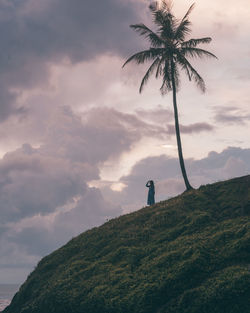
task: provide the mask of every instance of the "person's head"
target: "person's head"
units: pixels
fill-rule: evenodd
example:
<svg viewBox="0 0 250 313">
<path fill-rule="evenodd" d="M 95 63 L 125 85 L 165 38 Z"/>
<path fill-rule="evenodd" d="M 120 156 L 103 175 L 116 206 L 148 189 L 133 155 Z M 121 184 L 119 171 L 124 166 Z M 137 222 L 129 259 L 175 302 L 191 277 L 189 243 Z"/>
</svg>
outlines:
<svg viewBox="0 0 250 313">
<path fill-rule="evenodd" d="M 150 185 L 153 186 L 154 186 L 154 184 L 153 180 L 150 180 Z"/>
</svg>

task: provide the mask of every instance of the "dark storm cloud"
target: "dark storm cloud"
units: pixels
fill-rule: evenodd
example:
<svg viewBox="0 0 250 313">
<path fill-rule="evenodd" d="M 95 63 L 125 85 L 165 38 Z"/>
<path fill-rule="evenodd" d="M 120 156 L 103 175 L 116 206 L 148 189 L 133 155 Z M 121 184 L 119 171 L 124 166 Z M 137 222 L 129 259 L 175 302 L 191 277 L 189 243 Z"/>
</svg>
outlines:
<svg viewBox="0 0 250 313">
<path fill-rule="evenodd" d="M 218 107 L 216 107 L 215 110 L 215 120 L 216 122 L 220 122 L 226 124 L 244 124 L 248 121 L 250 120 L 250 114 L 246 113 L 237 107 L 231 106 L 227 106 L 229 107 L 222 107 L 224 108 Z"/>
<path fill-rule="evenodd" d="M 73 197 L 85 192 L 87 187 L 84 179 L 89 174 L 85 166 L 71 164 L 69 161 L 63 159 L 44 156 L 39 153 L 39 150 L 33 149 L 28 145 L 24 145 L 21 149 L 11 153 L 7 153 L 0 163 L 0 201 L 1 205 L 0 209 L 1 219 L 1 223 L 9 221 L 16 221 L 24 217 L 33 216 L 39 214 L 44 215 L 54 211 L 59 206 L 63 206 Z M 95 171 L 92 171 L 92 177 L 96 177 Z M 90 166 L 89 172 L 92 170 Z"/>
<path fill-rule="evenodd" d="M 176 134 L 174 126 L 164 123 L 163 120 L 169 120 L 164 116 L 168 116 L 171 121 L 169 110 L 140 110 L 135 113 L 137 114 L 131 114 L 120 112 L 112 108 L 102 107 L 104 108 L 95 108 L 85 113 L 84 133 L 89 135 L 88 136 L 95 139 L 93 153 L 90 159 L 95 160 L 97 156 L 103 155 L 106 159 L 109 156 L 117 156 L 121 155 L 121 152 L 130 150 L 134 143 L 138 142 L 142 137 L 162 139 L 170 138 L 168 137 Z M 213 127 L 207 123 L 198 123 L 184 126 L 180 125 L 182 133 L 199 133 L 203 131 L 212 131 Z M 101 144 L 105 141 L 105 145 Z M 91 141 L 89 144 L 92 147 Z"/>
<path fill-rule="evenodd" d="M 0 87 L 0 122 L 4 121 L 7 118 L 11 115 L 21 115 L 26 112 L 25 111 L 22 107 L 17 108 L 15 105 L 16 98 L 16 94 L 12 92 L 7 90 L 6 83 L 7 82 L 3 82 Z M 0 78 L 0 82 L 1 84 L 1 80 Z"/>
<path fill-rule="evenodd" d="M 8 0 L 0 2 L 0 36 L 1 40 L 0 59 L 0 81 L 1 85 L 0 116 L 2 120 L 6 118 L 11 114 L 20 113 L 15 107 L 15 96 L 12 88 L 29 88 L 46 83 L 46 79 L 48 75 L 48 64 L 67 58 L 73 63 L 94 58 L 105 53 L 114 53 L 125 56 L 129 53 L 129 47 L 139 45 L 129 29 L 129 24 L 138 20 L 137 12 L 143 7 L 139 2 L 115 0 L 96 1 L 78 0 L 48 0 L 40 1 L 34 0 L 12 1 Z"/>
<path fill-rule="evenodd" d="M 23 249 L 27 254 L 33 255 L 37 255 L 39 256 L 44 255 L 56 248 L 56 241 L 55 239 L 44 225 L 38 225 L 40 226 L 35 225 L 29 226 L 22 229 L 21 231 L 8 234 L 8 241 L 12 243 L 13 245 L 17 245 Z"/>
<path fill-rule="evenodd" d="M 168 135 L 165 128 L 154 124 L 149 123 L 139 119 L 137 115 L 120 112 L 112 108 L 104 107 L 92 109 L 81 113 L 81 118 L 72 112 L 71 108 L 65 107 L 54 108 L 54 112 L 48 118 L 46 130 L 44 137 L 46 144 L 42 145 L 40 149 L 43 154 L 67 159 L 73 162 L 85 162 L 93 166 L 97 166 L 109 158 L 119 157 L 123 152 L 127 151 L 144 136 L 149 137 L 164 138 Z"/>
<path fill-rule="evenodd" d="M 89 188 L 83 196 L 79 198 L 75 205 L 72 209 L 65 212 L 60 212 L 48 226 L 46 223 L 39 223 L 35 221 L 29 220 L 30 226 L 21 227 L 16 224 L 17 230 L 11 230 L 7 233 L 9 242 L 20 247 L 25 250 L 28 255 L 38 256 L 40 257 L 46 255 L 67 242 L 73 237 L 90 228 L 103 224 L 108 218 L 120 215 L 122 211 L 120 206 L 115 206 L 111 203 L 105 200 L 99 190 L 95 188 Z"/>
<path fill-rule="evenodd" d="M 120 112 L 112 108 L 102 107 L 104 108 L 97 108 L 86 112 L 85 119 L 86 123 L 84 124 L 86 128 L 86 132 L 89 133 L 90 137 L 95 139 L 96 148 L 102 149 L 101 153 L 106 154 L 120 155 L 123 150 L 129 150 L 131 146 L 145 136 L 145 137 L 166 138 L 168 134 L 165 127 L 160 125 L 157 123 L 150 123 L 141 119 L 138 115 Z M 105 145 L 101 144 L 105 141 Z"/>
<path fill-rule="evenodd" d="M 154 109 L 148 110 L 139 109 L 135 111 L 138 117 L 139 118 L 148 122 L 156 124 L 161 125 L 161 127 L 165 127 L 164 133 L 169 135 L 171 136 L 176 134 L 175 130 L 175 126 L 172 124 L 174 119 L 174 114 L 171 110 L 167 109 L 160 105 Z M 208 123 L 204 122 L 200 122 L 202 123 L 196 123 L 188 125 L 181 125 L 180 123 L 180 129 L 183 134 L 199 133 L 203 131 L 213 131 L 214 127 Z"/>
<path fill-rule="evenodd" d="M 88 229 L 101 224 L 105 222 L 107 218 L 113 217 L 121 214 L 121 206 L 112 204 L 111 202 L 104 198 L 100 190 L 96 188 L 88 188 L 87 192 L 81 197 L 77 201 L 75 207 L 71 210 L 66 212 L 62 212 L 55 217 L 54 224 L 54 231 L 58 233 L 58 239 L 62 237 L 62 233 L 64 233 L 63 237 L 67 240 L 67 233 L 71 234 L 76 235 L 84 230 Z"/>
<path fill-rule="evenodd" d="M 0 4 L 0 18 L 1 30 L 0 34 L 4 44 L 4 49 L 0 55 L 3 62 L 4 68 L 8 70 L 17 66 L 24 69 L 23 62 L 40 60 L 46 62 L 62 57 L 69 57 L 72 62 L 82 61 L 84 59 L 93 58 L 97 55 L 107 52 L 111 52 L 118 53 L 123 55 L 129 52 L 129 48 L 128 42 L 138 45 L 129 30 L 129 24 L 136 21 L 138 17 L 137 13 L 142 7 L 138 2 L 115 0 L 96 1 L 76 0 L 54 0 L 50 1 L 46 0 L 40 3 L 35 0 L 25 0 L 23 1 L 12 2 L 12 6 L 7 6 L 3 3 Z"/>
<path fill-rule="evenodd" d="M 180 123 L 180 129 L 181 133 L 185 134 L 198 133 L 202 132 L 203 131 L 210 131 L 214 130 L 214 127 L 211 125 L 207 123 L 203 122 L 204 123 L 196 123 L 188 125 L 181 125 Z M 175 134 L 175 126 L 173 125 L 168 125 L 167 129 L 169 134 L 171 134 L 171 135 Z"/>
</svg>

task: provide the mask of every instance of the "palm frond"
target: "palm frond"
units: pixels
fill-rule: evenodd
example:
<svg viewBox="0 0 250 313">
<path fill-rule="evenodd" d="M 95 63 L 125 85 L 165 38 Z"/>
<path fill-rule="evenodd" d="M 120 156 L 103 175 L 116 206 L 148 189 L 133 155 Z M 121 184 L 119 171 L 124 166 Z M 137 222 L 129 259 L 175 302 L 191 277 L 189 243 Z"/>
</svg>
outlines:
<svg viewBox="0 0 250 313">
<path fill-rule="evenodd" d="M 200 89 L 203 93 L 207 90 L 206 89 L 205 83 L 203 79 L 199 74 L 191 65 L 192 64 L 187 65 L 188 69 L 191 73 L 191 81 L 193 77 L 195 81 L 198 88 L 200 88 Z"/>
<path fill-rule="evenodd" d="M 156 79 L 163 74 L 163 70 L 164 68 L 163 63 L 165 63 L 165 61 L 166 61 L 164 57 L 162 56 L 158 65 L 157 68 L 155 78 L 156 76 Z"/>
<path fill-rule="evenodd" d="M 161 31 L 161 37 L 166 41 L 170 40 L 171 42 L 173 41 L 176 28 L 176 23 L 174 19 L 172 20 L 171 20 L 167 23 L 160 29 Z"/>
<path fill-rule="evenodd" d="M 163 48 L 150 48 L 150 49 L 139 52 L 133 55 L 127 59 L 125 63 L 124 63 L 122 67 L 123 67 L 127 64 L 132 61 L 134 61 L 138 64 L 142 64 L 147 61 L 154 59 L 155 57 L 159 57 L 163 54 L 164 50 Z"/>
<path fill-rule="evenodd" d="M 157 79 L 160 75 L 162 78 L 162 84 L 160 90 L 162 94 L 164 94 L 173 89 L 173 81 L 177 90 L 180 82 L 179 70 L 184 70 L 187 75 L 189 80 L 194 80 L 199 88 L 204 92 L 205 90 L 205 84 L 203 79 L 190 63 L 187 58 L 195 58 L 210 57 L 217 58 L 214 54 L 203 49 L 198 48 L 198 44 L 206 44 L 211 42 L 211 38 L 207 37 L 194 39 L 185 40 L 186 36 L 191 32 L 191 23 L 189 17 L 194 7 L 194 3 L 190 6 L 184 17 L 180 20 L 175 17 L 172 12 L 172 0 L 161 0 L 150 5 L 153 21 L 156 27 L 156 31 L 153 31 L 142 23 L 130 25 L 131 28 L 150 41 L 150 48 L 146 50 L 137 53 L 128 58 L 122 67 L 132 61 L 141 64 L 151 60 L 151 64 L 141 82 L 139 91 L 141 93 L 150 76 L 154 72 Z"/>
<path fill-rule="evenodd" d="M 154 23 L 158 26 L 158 31 L 163 39 L 168 38 L 173 38 L 173 36 L 175 28 L 175 21 L 174 17 L 170 11 L 168 12 L 164 11 L 161 9 L 154 11 L 153 14 L 153 19 Z"/>
<path fill-rule="evenodd" d="M 172 90 L 172 86 L 169 86 L 169 81 L 164 79 L 163 78 L 162 84 L 160 88 L 160 93 L 161 91 L 162 96 L 166 94 L 171 90 Z"/>
<path fill-rule="evenodd" d="M 181 47 L 186 48 L 186 47 L 189 48 L 193 48 L 200 44 L 206 44 L 210 43 L 212 39 L 209 37 L 205 37 L 203 38 L 195 39 L 191 39 L 187 41 L 181 43 Z"/>
<path fill-rule="evenodd" d="M 190 25 L 191 27 L 191 23 L 188 19 L 189 16 L 195 5 L 194 2 L 190 7 L 185 15 L 182 19 L 175 31 L 174 39 L 178 40 L 183 41 L 187 35 L 191 32 Z"/>
<path fill-rule="evenodd" d="M 156 25 L 160 27 L 163 27 L 169 19 L 166 19 L 166 17 L 164 13 L 164 11 L 163 13 L 160 9 L 158 10 L 157 10 L 152 13 L 153 15 L 153 20 Z"/>
<path fill-rule="evenodd" d="M 139 91 L 141 93 L 145 84 L 146 84 L 150 76 L 156 68 L 158 65 L 160 61 L 159 57 L 158 59 L 157 57 L 154 62 L 151 65 L 147 71 L 141 82 L 140 88 Z"/>
<path fill-rule="evenodd" d="M 183 21 L 182 21 L 176 29 L 174 36 L 174 40 L 175 39 L 179 41 L 184 41 L 186 36 L 191 33 L 191 27 L 190 29 L 191 23 L 189 20 L 185 20 Z"/>
<path fill-rule="evenodd" d="M 168 60 L 164 59 L 164 63 L 163 70 L 162 69 L 163 82 L 160 88 L 160 91 L 162 95 L 163 95 L 172 90 L 171 70 L 170 60 Z"/>
<path fill-rule="evenodd" d="M 185 15 L 184 16 L 182 20 L 183 21 L 187 19 L 194 8 L 195 7 L 195 3 L 193 3 L 189 8 Z"/>
<path fill-rule="evenodd" d="M 181 51 L 184 56 L 187 56 L 195 58 L 196 57 L 201 58 L 205 56 L 206 57 L 212 57 L 217 59 L 217 57 L 212 53 L 208 51 L 203 49 L 190 47 L 185 47 L 187 48 L 182 48 Z"/>
<path fill-rule="evenodd" d="M 131 25 L 129 26 L 141 35 L 144 36 L 148 39 L 153 47 L 159 47 L 164 44 L 164 42 L 156 33 L 151 30 L 145 25 L 143 23 L 139 23 L 141 24 L 137 24 Z"/>
<path fill-rule="evenodd" d="M 192 76 L 187 66 L 183 65 L 182 69 L 183 68 L 185 70 L 189 80 L 190 82 L 192 80 Z"/>
<path fill-rule="evenodd" d="M 184 63 L 185 64 L 181 64 L 182 68 L 182 71 L 183 69 L 186 73 L 190 82 L 192 79 L 192 73 L 190 73 L 190 71 L 187 65 Z"/>
<path fill-rule="evenodd" d="M 158 31 L 161 35 L 162 39 L 168 38 L 172 38 L 176 28 L 176 19 L 172 13 L 171 8 L 172 10 L 172 1 L 170 0 L 162 0 L 160 4 L 158 1 L 158 3 L 151 5 L 150 10 L 151 8 L 153 18 L 153 22 L 158 26 Z"/>
<path fill-rule="evenodd" d="M 189 80 L 190 80 L 194 79 L 196 83 L 198 88 L 200 88 L 202 92 L 205 92 L 206 89 L 204 80 L 203 79 L 199 74 L 193 67 L 190 63 L 181 53 L 177 54 L 177 61 L 182 67 L 185 71 L 188 76 Z"/>
<path fill-rule="evenodd" d="M 171 0 L 162 0 L 161 5 L 161 9 L 163 12 L 167 12 L 170 13 L 173 6 L 173 1 Z"/>
</svg>

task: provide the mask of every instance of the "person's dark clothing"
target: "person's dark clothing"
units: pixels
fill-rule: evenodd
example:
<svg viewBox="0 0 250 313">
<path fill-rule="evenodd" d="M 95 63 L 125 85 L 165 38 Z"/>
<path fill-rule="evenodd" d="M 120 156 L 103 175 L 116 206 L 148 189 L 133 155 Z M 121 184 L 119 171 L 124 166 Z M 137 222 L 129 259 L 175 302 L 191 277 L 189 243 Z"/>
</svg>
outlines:
<svg viewBox="0 0 250 313">
<path fill-rule="evenodd" d="M 155 203 L 155 192 L 154 183 L 150 181 L 148 181 L 146 185 L 146 187 L 150 188 L 149 189 L 148 194 L 147 204 L 150 205 L 156 204 Z"/>
</svg>

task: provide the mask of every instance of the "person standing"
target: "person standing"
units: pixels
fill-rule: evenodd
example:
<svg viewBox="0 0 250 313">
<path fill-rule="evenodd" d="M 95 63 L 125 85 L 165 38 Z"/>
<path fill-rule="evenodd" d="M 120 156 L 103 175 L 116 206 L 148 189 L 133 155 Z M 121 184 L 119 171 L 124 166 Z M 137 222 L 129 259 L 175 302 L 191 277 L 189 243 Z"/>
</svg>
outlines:
<svg viewBox="0 0 250 313">
<path fill-rule="evenodd" d="M 146 184 L 146 188 L 147 187 L 149 188 L 148 192 L 148 196 L 147 203 L 148 205 L 152 205 L 155 204 L 155 189 L 153 180 L 149 180 Z"/>
</svg>

